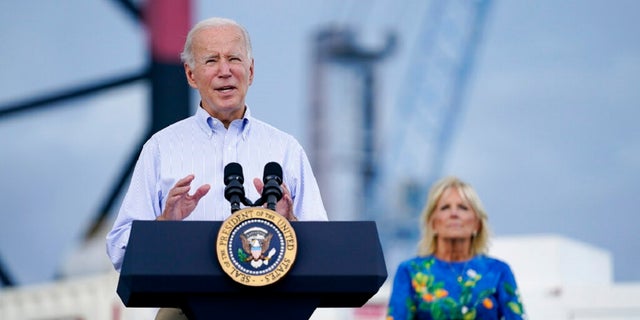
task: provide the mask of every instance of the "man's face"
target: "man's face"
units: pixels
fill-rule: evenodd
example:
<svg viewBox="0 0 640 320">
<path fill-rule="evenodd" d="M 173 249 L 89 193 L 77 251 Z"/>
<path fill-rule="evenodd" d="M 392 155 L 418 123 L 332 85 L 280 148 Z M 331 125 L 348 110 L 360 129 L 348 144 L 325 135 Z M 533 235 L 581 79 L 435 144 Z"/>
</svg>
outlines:
<svg viewBox="0 0 640 320">
<path fill-rule="evenodd" d="M 188 82 L 191 86 L 199 91 L 202 101 L 202 106 L 211 115 L 227 124 L 233 120 L 243 116 L 247 91 L 253 80 L 254 70 L 253 60 L 248 58 L 244 40 L 242 32 L 235 26 L 221 26 L 203 29 L 196 33 L 193 39 L 192 48 L 195 63 L 192 68 L 185 63 L 185 70 Z"/>
</svg>

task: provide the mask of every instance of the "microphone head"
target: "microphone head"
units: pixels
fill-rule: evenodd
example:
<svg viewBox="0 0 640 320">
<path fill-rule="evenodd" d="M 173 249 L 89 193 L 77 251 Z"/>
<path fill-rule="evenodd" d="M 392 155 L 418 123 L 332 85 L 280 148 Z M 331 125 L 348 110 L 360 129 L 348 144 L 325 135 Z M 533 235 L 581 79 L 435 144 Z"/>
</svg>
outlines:
<svg viewBox="0 0 640 320">
<path fill-rule="evenodd" d="M 242 185 L 244 181 L 243 173 L 241 165 L 235 162 L 230 162 L 225 166 L 224 171 L 224 181 L 225 185 L 227 185 L 233 180 L 238 180 Z"/>
<path fill-rule="evenodd" d="M 279 186 L 282 182 L 283 176 L 283 171 L 281 166 L 276 162 L 270 162 L 265 165 L 264 170 L 263 177 L 263 181 L 266 185 L 267 180 L 272 179 L 276 179 Z"/>
</svg>

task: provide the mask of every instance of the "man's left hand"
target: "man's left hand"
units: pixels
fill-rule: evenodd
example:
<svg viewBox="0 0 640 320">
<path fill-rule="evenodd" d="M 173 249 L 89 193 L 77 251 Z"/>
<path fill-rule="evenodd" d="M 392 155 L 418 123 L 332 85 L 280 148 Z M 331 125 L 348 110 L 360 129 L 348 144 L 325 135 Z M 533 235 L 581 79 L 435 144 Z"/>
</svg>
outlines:
<svg viewBox="0 0 640 320">
<path fill-rule="evenodd" d="M 283 193 L 282 198 L 277 202 L 276 207 L 276 211 L 290 221 L 297 221 L 297 219 L 293 212 L 293 202 L 289 191 L 285 183 L 282 183 L 281 186 Z M 253 182 L 256 189 L 259 194 L 262 194 L 263 189 L 265 184 L 258 178 L 254 178 Z"/>
</svg>

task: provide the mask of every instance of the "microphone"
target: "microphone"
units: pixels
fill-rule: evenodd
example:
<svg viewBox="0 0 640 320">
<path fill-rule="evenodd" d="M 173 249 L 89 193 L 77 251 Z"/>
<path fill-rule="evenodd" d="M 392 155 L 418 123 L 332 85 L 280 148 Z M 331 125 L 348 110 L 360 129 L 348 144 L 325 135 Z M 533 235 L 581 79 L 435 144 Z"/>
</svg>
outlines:
<svg viewBox="0 0 640 320">
<path fill-rule="evenodd" d="M 225 166 L 224 171 L 224 180 L 225 186 L 224 195 L 227 200 L 231 203 L 231 212 L 233 213 L 240 209 L 240 204 L 241 202 L 246 204 L 245 191 L 243 185 L 244 180 L 243 173 L 241 165 L 235 162 L 230 162 Z"/>
<path fill-rule="evenodd" d="M 283 179 L 282 177 L 283 175 L 282 167 L 278 163 L 274 162 L 269 162 L 264 166 L 263 180 L 264 186 L 261 199 L 257 201 L 260 202 L 260 205 L 266 201 L 268 209 L 275 211 L 276 207 L 276 203 L 282 198 L 283 194 L 281 187 Z"/>
</svg>

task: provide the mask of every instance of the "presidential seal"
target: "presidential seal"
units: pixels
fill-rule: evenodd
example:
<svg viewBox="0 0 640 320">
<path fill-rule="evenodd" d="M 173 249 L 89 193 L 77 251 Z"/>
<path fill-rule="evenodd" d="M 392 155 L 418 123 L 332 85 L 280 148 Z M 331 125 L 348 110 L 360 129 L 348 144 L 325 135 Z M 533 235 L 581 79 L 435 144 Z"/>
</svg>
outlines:
<svg viewBox="0 0 640 320">
<path fill-rule="evenodd" d="M 219 262 L 224 272 L 238 283 L 249 286 L 264 286 L 274 283 L 286 275 L 294 263 L 297 251 L 297 241 L 295 233 L 288 220 L 273 210 L 259 207 L 251 207 L 237 211 L 223 222 L 218 233 L 216 243 L 216 251 Z"/>
</svg>

